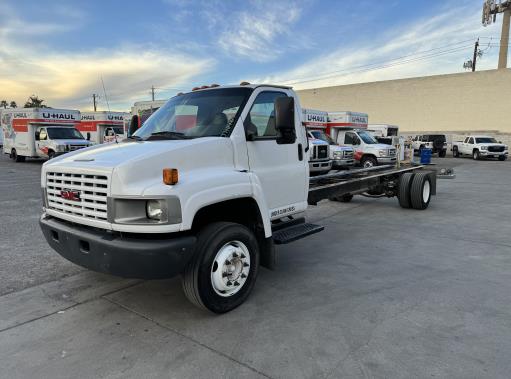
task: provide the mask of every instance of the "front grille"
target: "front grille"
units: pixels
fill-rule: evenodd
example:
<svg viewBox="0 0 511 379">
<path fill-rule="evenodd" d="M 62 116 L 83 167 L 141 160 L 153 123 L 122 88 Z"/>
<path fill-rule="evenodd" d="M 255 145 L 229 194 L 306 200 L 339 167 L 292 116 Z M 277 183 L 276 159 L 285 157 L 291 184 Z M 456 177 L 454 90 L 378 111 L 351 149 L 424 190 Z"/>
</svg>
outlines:
<svg viewBox="0 0 511 379">
<path fill-rule="evenodd" d="M 93 220 L 103 221 L 107 221 L 107 208 L 108 178 L 104 175 L 76 174 L 71 173 L 48 172 L 46 179 L 47 205 L 48 209 L 67 214 Z M 64 198 L 63 195 L 72 192 L 74 199 Z"/>
<path fill-rule="evenodd" d="M 389 149 L 389 155 L 391 156 L 395 156 L 396 154 L 396 150 L 394 149 Z"/>
<path fill-rule="evenodd" d="M 488 151 L 493 152 L 502 152 L 506 149 L 505 148 L 504 146 L 489 146 L 488 149 Z"/>
<path fill-rule="evenodd" d="M 328 146 L 318 146 L 317 149 L 317 158 L 320 159 L 324 159 L 328 158 Z"/>
</svg>

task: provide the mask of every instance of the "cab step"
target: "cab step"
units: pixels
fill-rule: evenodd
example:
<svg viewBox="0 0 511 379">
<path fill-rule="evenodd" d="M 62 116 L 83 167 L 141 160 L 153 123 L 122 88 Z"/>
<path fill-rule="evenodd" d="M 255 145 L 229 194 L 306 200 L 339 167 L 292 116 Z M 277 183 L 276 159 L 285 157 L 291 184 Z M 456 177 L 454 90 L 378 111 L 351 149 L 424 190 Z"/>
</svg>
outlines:
<svg viewBox="0 0 511 379">
<path fill-rule="evenodd" d="M 283 228 L 273 232 L 273 240 L 275 244 L 286 244 L 300 239 L 313 234 L 323 231 L 324 227 L 319 225 L 308 223 L 301 223 L 301 224 L 289 226 L 290 227 Z"/>
</svg>

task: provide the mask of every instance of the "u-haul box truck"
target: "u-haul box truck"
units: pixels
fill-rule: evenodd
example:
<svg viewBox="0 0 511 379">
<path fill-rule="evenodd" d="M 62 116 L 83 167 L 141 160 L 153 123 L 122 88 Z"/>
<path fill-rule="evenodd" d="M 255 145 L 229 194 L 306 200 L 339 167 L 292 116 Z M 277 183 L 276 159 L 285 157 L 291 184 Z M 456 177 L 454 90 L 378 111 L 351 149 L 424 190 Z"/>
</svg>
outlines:
<svg viewBox="0 0 511 379">
<path fill-rule="evenodd" d="M 368 123 L 368 115 L 365 113 L 354 112 L 348 111 L 335 111 L 333 112 L 328 112 L 327 134 L 329 134 L 332 138 L 335 141 L 342 144 L 342 142 L 338 141 L 338 135 L 339 129 L 346 128 L 363 129 L 367 129 Z"/>
<path fill-rule="evenodd" d="M 64 153 L 77 150 L 91 145 L 76 128 L 80 120 L 80 112 L 76 110 L 41 108 L 26 108 L 24 109 L 7 109 L 2 111 L 0 122 L 4 137 L 3 153 L 10 155 L 12 159 L 18 162 L 24 161 L 26 157 L 35 158 L 51 158 Z"/>
<path fill-rule="evenodd" d="M 96 111 L 98 112 L 81 112 L 81 121 L 77 127 L 80 132 L 87 137 L 87 139 L 97 144 L 106 143 L 111 143 L 126 137 L 125 128 L 125 120 L 130 118 L 129 113 L 125 112 Z"/>
</svg>

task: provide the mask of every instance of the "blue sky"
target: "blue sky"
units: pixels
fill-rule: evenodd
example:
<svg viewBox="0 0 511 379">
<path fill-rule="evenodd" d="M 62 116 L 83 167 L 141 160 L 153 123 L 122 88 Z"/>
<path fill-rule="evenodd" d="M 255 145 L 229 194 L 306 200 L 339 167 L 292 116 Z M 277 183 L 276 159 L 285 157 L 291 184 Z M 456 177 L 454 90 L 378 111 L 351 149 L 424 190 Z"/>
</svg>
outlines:
<svg viewBox="0 0 511 379">
<path fill-rule="evenodd" d="M 380 1 L 260 0 L 237 1 L 203 0 L 167 0 L 125 1 L 101 0 L 76 1 L 54 0 L 1 0 L 0 9 L 0 98 L 23 103 L 30 94 L 34 93 L 45 99 L 50 106 L 90 109 L 92 92 L 101 94 L 100 108 L 107 109 L 101 82 L 103 77 L 111 109 L 126 110 L 136 101 L 150 99 L 150 86 L 155 85 L 157 98 L 168 98 L 180 90 L 208 83 L 231 84 L 243 80 L 289 84 L 299 89 L 436 74 L 463 72 L 462 63 L 471 57 L 475 38 L 480 37 L 484 54 L 479 63 L 479 70 L 496 68 L 500 23 L 486 28 L 481 27 L 481 0 L 433 0 L 427 1 L 399 0 Z"/>
</svg>

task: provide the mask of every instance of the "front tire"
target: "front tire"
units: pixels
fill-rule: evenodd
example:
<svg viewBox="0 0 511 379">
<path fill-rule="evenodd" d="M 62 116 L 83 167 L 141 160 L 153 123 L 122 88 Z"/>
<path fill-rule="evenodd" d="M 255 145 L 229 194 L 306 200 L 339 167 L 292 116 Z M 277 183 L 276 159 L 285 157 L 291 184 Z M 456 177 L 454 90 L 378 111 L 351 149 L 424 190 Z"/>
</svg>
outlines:
<svg viewBox="0 0 511 379">
<path fill-rule="evenodd" d="M 253 232 L 243 225 L 227 222 L 216 222 L 203 228 L 199 233 L 194 257 L 185 269 L 183 276 L 183 287 L 186 297 L 196 306 L 219 314 L 229 312 L 243 303 L 249 296 L 254 286 L 258 274 L 259 258 L 259 250 L 257 241 Z"/>
<path fill-rule="evenodd" d="M 455 147 L 457 146 L 453 147 L 453 157 L 456 158 L 460 157 L 459 151 L 457 147 Z"/>
<path fill-rule="evenodd" d="M 504 161 L 508 158 L 504 155 L 500 155 L 498 158 L 499 161 Z"/>
<path fill-rule="evenodd" d="M 50 160 L 54 158 L 56 157 L 54 156 L 56 156 L 54 151 L 53 150 L 49 150 L 48 153 L 48 159 Z"/>
<path fill-rule="evenodd" d="M 474 150 L 473 153 L 473 159 L 475 160 L 479 160 L 480 158 L 480 154 L 478 150 Z"/>
<path fill-rule="evenodd" d="M 363 168 L 368 168 L 373 167 L 378 165 L 377 161 L 374 157 L 368 156 L 366 156 L 361 159 L 361 164 Z"/>
</svg>

